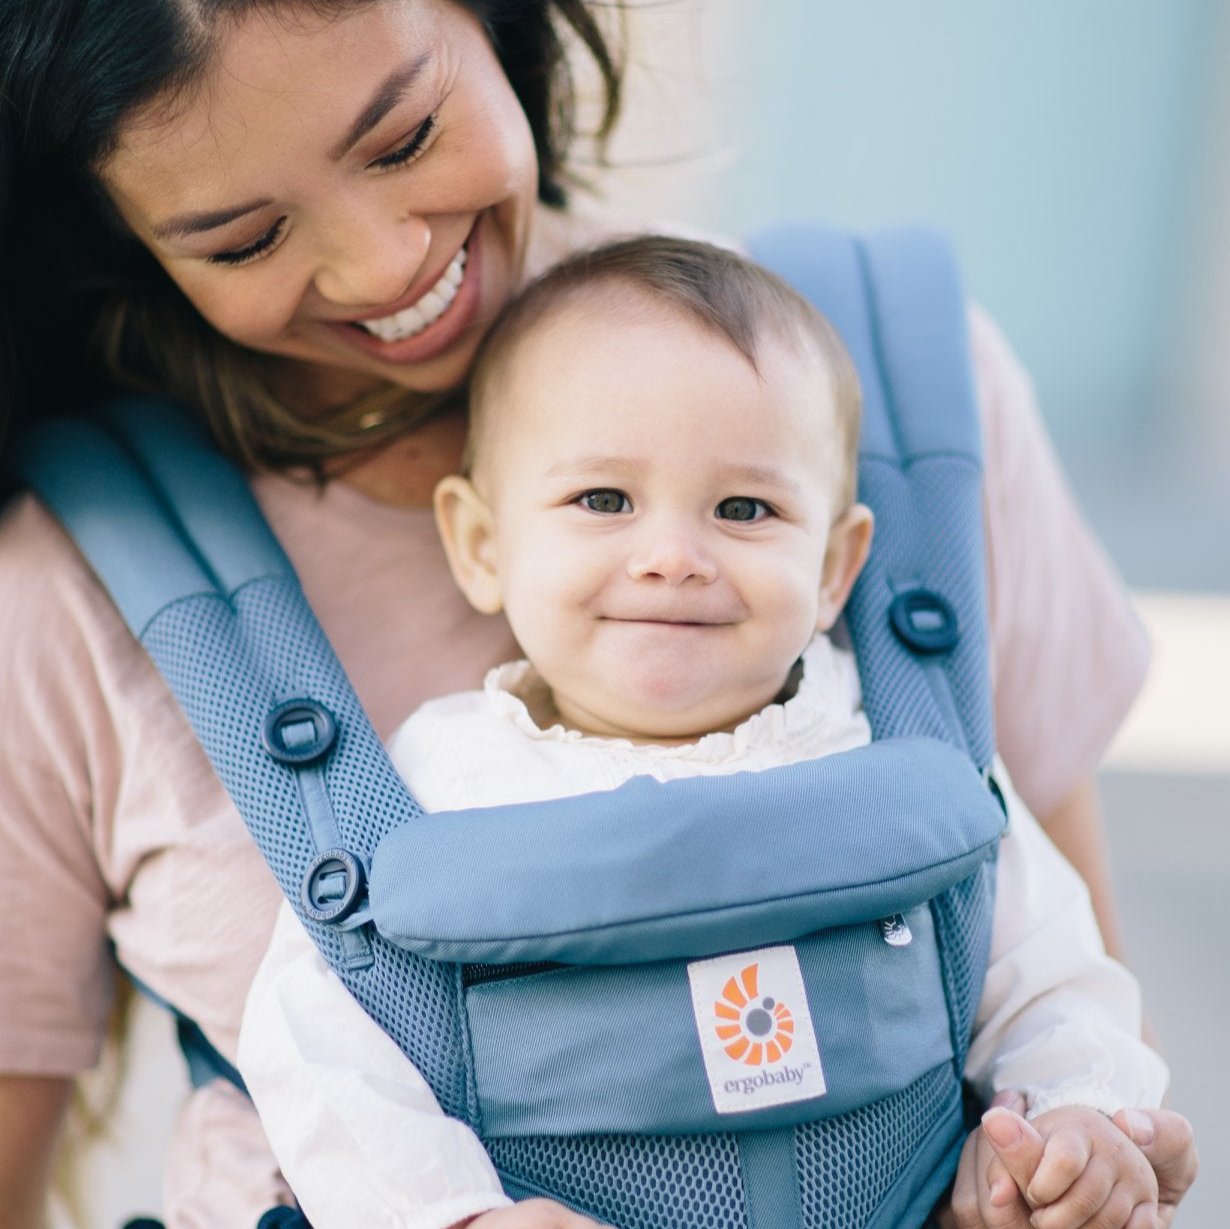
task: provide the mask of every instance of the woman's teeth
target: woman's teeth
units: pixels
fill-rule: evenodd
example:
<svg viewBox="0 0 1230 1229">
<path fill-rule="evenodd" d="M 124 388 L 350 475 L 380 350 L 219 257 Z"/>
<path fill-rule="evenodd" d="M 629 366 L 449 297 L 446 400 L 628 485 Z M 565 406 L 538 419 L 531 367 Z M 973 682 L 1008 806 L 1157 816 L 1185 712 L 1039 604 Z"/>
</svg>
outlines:
<svg viewBox="0 0 1230 1229">
<path fill-rule="evenodd" d="M 457 253 L 435 285 L 410 307 L 389 316 L 357 322 L 360 327 L 385 342 L 401 341 L 420 332 L 441 316 L 453 300 L 461 283 L 466 259 L 466 252 L 463 247 Z"/>
</svg>

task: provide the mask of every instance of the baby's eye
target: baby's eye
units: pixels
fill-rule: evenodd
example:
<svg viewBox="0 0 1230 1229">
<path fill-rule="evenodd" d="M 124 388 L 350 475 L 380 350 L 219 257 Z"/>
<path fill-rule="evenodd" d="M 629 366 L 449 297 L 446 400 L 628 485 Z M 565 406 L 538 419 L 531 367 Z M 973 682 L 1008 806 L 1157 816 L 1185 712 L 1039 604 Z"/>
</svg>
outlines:
<svg viewBox="0 0 1230 1229">
<path fill-rule="evenodd" d="M 585 509 L 602 514 L 616 514 L 631 510 L 631 504 L 627 497 L 622 492 L 612 489 L 600 489 L 586 492 L 580 496 L 578 501 Z"/>
<path fill-rule="evenodd" d="M 714 512 L 719 519 L 746 522 L 755 521 L 771 514 L 771 509 L 763 501 L 748 497 L 730 497 L 720 502 Z"/>
</svg>

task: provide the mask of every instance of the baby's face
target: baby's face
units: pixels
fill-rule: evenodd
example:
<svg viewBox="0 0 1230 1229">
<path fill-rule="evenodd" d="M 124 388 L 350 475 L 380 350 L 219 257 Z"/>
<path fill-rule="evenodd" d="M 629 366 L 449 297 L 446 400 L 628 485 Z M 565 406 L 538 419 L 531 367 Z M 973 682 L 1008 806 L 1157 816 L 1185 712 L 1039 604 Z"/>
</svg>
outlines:
<svg viewBox="0 0 1230 1229">
<path fill-rule="evenodd" d="M 553 691 L 558 715 L 567 725 L 600 735 L 675 742 L 731 726 L 778 697 L 793 663 L 816 630 L 831 625 L 845 596 L 826 593 L 823 577 L 841 465 L 830 382 L 819 361 L 769 337 L 761 340 L 757 371 L 725 340 L 668 308 L 648 301 L 616 314 L 583 300 L 533 328 L 488 388 L 492 404 L 473 482 L 491 510 L 490 558 L 504 609 L 521 646 Z"/>
</svg>

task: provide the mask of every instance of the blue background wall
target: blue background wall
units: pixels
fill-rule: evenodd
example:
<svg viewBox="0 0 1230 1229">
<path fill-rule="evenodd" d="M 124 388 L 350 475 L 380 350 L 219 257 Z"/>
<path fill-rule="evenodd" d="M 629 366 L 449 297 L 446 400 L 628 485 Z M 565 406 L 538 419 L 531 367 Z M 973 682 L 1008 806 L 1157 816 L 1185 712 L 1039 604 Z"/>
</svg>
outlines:
<svg viewBox="0 0 1230 1229">
<path fill-rule="evenodd" d="M 1218 198 L 1230 143 L 1226 138 L 1220 84 L 1229 66 L 1230 11 L 1211 0 L 842 0 L 705 0 L 642 8 L 674 10 L 692 29 L 668 49 L 645 47 L 651 77 L 667 78 L 666 100 L 656 96 L 638 126 L 682 167 L 666 197 L 658 167 L 640 204 L 732 234 L 797 213 L 861 227 L 922 218 L 946 228 L 957 241 L 970 290 L 1000 321 L 1034 377 L 1048 424 L 1090 515 L 1131 580 L 1139 584 L 1230 592 L 1230 478 L 1230 386 L 1208 326 L 1214 272 L 1229 245 L 1230 191 Z M 1176 551 L 1173 523 L 1216 528 Z"/>
<path fill-rule="evenodd" d="M 1169 347 L 1191 226 L 1190 205 L 1213 40 L 1222 19 L 1213 5 L 1161 0 L 1044 0 L 1028 4 L 962 0 L 864 0 L 842 4 L 779 0 L 770 6 L 748 4 L 739 39 L 755 83 L 756 107 L 738 106 L 725 125 L 745 152 L 727 201 L 737 223 L 781 212 L 783 201 L 815 202 L 837 220 L 862 225 L 919 217 L 937 220 L 958 235 L 971 286 L 1002 321 L 1033 372 L 1050 415 L 1092 433 L 1147 415 L 1162 353 Z M 772 8 L 773 22 L 752 19 Z"/>
</svg>

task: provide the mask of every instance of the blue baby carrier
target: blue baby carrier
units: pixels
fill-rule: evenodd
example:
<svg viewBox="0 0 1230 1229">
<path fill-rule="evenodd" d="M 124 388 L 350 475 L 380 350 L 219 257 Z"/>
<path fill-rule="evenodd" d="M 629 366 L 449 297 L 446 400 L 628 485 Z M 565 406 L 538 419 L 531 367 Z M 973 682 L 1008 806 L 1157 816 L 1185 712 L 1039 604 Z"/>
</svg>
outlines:
<svg viewBox="0 0 1230 1229">
<path fill-rule="evenodd" d="M 945 244 L 925 231 L 894 231 L 865 240 L 809 227 L 766 233 L 751 251 L 808 295 L 835 324 L 853 353 L 865 392 L 859 492 L 877 515 L 874 549 L 845 612 L 875 741 L 865 748 L 771 771 L 658 783 L 640 777 L 611 792 L 537 804 L 424 816 L 393 769 L 244 482 L 184 417 L 159 404 L 130 398 L 87 420 L 61 422 L 26 441 L 20 461 L 26 478 L 69 528 L 173 690 L 303 924 L 351 991 L 425 1075 L 445 1111 L 480 1134 L 511 1197 L 549 1196 L 621 1229 L 905 1229 L 922 1225 L 952 1177 L 965 1130 L 961 1077 L 989 948 L 995 853 L 1005 820 L 993 781 L 978 432 L 965 336 L 965 303 Z"/>
</svg>

